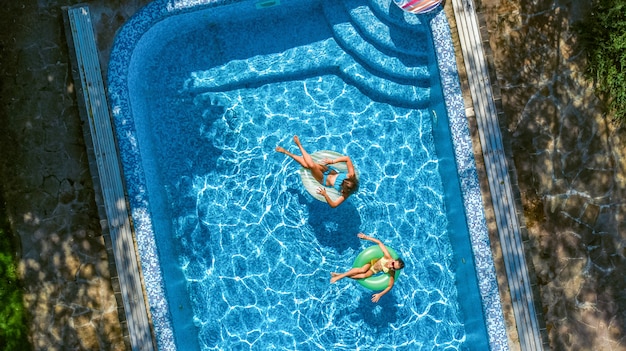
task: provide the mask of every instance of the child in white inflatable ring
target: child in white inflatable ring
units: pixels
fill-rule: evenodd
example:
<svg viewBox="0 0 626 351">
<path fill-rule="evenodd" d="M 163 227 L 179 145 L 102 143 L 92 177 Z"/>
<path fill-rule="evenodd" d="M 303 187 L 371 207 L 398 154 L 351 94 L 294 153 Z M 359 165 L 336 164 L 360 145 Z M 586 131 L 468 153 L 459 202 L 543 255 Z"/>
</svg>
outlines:
<svg viewBox="0 0 626 351">
<path fill-rule="evenodd" d="M 317 193 L 323 196 L 327 203 L 334 208 L 338 206 L 348 197 L 358 189 L 358 180 L 351 160 L 349 156 L 341 156 L 331 160 L 327 158 L 322 160 L 321 163 L 316 163 L 308 152 L 304 149 L 297 135 L 293 139 L 303 156 L 296 155 L 279 146 L 276 147 L 276 151 L 284 154 L 292 158 L 305 168 L 309 170 L 314 178 L 324 187 L 317 188 Z M 326 192 L 326 187 L 333 187 L 341 194 L 338 198 L 332 199 Z M 345 161 L 347 168 L 347 172 L 341 171 L 329 165 Z"/>
</svg>

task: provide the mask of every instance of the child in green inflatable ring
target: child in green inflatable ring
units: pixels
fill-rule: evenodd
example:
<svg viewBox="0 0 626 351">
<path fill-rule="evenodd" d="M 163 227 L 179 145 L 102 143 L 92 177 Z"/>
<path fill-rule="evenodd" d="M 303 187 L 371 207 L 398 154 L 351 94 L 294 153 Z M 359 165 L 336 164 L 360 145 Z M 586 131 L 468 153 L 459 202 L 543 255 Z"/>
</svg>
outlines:
<svg viewBox="0 0 626 351">
<path fill-rule="evenodd" d="M 375 303 L 385 294 L 393 288 L 395 272 L 405 267 L 403 260 L 399 258 L 394 260 L 385 245 L 379 240 L 359 232 L 358 237 L 361 239 L 371 241 L 377 244 L 383 253 L 383 257 L 367 263 L 360 267 L 355 267 L 344 273 L 340 273 L 332 272 L 330 282 L 334 283 L 341 279 L 348 277 L 354 279 L 362 279 L 367 278 L 375 274 L 382 272 L 389 275 L 389 282 L 387 287 L 381 292 L 373 294 L 371 301 Z"/>
</svg>

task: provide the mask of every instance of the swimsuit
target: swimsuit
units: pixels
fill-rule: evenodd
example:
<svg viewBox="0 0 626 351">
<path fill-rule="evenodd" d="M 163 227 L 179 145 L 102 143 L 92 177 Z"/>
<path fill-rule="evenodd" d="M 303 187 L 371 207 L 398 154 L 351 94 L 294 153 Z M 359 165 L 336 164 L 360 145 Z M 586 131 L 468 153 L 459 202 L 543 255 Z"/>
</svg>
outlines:
<svg viewBox="0 0 626 351">
<path fill-rule="evenodd" d="M 348 174 L 339 172 L 336 177 L 335 182 L 333 186 L 337 191 L 341 193 L 342 191 L 342 185 L 343 181 L 347 178 L 347 175 Z"/>
<path fill-rule="evenodd" d="M 323 173 L 322 185 L 327 186 L 326 180 L 328 175 L 333 171 L 337 173 L 337 177 L 335 179 L 333 186 L 337 191 L 341 193 L 342 188 L 341 186 L 343 181 L 347 178 L 347 174 L 342 172 L 331 166 L 327 166 L 327 170 Z"/>
<path fill-rule="evenodd" d="M 391 261 L 390 259 L 385 259 L 387 258 L 383 257 L 379 259 L 373 259 L 370 263 L 371 265 L 369 269 L 370 270 L 375 274 L 376 274 L 382 271 L 383 273 L 387 273 L 391 270 L 389 269 L 391 268 L 387 267 L 387 263 Z M 376 263 L 380 261 L 380 268 L 376 267 Z"/>
</svg>

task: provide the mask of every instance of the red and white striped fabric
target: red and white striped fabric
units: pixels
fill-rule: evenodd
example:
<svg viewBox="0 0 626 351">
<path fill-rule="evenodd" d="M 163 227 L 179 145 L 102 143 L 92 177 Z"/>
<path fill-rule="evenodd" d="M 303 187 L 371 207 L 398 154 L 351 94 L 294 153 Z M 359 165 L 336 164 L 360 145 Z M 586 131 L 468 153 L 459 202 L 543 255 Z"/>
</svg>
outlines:
<svg viewBox="0 0 626 351">
<path fill-rule="evenodd" d="M 395 4 L 405 11 L 411 13 L 419 14 L 428 12 L 436 8 L 443 0 L 394 0 Z"/>
</svg>

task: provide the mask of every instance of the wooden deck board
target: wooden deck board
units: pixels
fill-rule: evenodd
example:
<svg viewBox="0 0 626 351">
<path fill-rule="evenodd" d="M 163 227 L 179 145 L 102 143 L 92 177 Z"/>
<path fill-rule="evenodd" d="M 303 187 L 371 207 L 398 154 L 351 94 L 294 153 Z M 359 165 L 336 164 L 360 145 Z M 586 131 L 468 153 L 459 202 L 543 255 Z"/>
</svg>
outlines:
<svg viewBox="0 0 626 351">
<path fill-rule="evenodd" d="M 497 224 L 512 302 L 514 315 L 518 331 L 521 350 L 544 350 L 534 302 L 521 234 L 520 223 L 517 214 L 507 161 L 489 77 L 489 73 L 483 49 L 478 21 L 472 0 L 453 0 L 452 3 L 467 75 L 473 107 L 476 117 L 485 166 Z"/>
<path fill-rule="evenodd" d="M 102 209 L 100 216 L 107 216 L 102 228 L 109 233 L 119 281 L 130 345 L 133 350 L 155 350 L 139 272 L 139 267 L 132 235 L 131 223 L 123 185 L 121 166 L 118 157 L 111 118 L 106 96 L 94 33 L 89 10 L 85 4 L 64 8 L 64 17 L 66 21 L 66 35 L 72 58 L 74 80 L 77 87 L 77 97 L 81 117 L 88 126 L 85 130 L 85 138 L 90 140 L 90 167 L 96 188 L 101 190 Z"/>
</svg>

